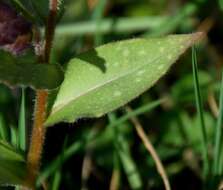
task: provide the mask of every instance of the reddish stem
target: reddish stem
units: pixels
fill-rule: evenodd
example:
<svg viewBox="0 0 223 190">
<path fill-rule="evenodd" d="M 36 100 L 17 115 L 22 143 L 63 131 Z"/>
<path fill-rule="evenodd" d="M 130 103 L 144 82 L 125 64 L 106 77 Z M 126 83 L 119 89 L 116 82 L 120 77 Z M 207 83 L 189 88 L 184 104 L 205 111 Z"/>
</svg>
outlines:
<svg viewBox="0 0 223 190">
<path fill-rule="evenodd" d="M 46 117 L 47 100 L 48 96 L 48 92 L 44 90 L 37 90 L 36 93 L 36 100 L 34 116 L 34 120 L 32 134 L 27 160 L 27 165 L 28 173 L 26 181 L 27 181 L 29 185 L 31 183 L 34 190 L 36 178 L 37 177 L 40 165 L 41 158 L 44 142 L 46 130 L 44 126 L 44 124 Z M 50 59 L 50 57 L 53 41 L 56 23 L 58 0 L 50 0 L 50 10 L 49 15 L 47 21 L 45 35 L 45 44 L 44 48 L 43 55 L 38 55 L 39 59 L 40 62 L 48 64 Z M 38 34 L 36 40 L 39 41 L 38 36 Z"/>
</svg>

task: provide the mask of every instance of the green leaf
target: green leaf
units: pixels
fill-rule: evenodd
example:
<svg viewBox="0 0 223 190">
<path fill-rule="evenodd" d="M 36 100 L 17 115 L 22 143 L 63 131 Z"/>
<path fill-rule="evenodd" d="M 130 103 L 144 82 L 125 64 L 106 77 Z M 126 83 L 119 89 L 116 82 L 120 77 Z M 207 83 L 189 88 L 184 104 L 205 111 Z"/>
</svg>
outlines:
<svg viewBox="0 0 223 190">
<path fill-rule="evenodd" d="M 155 84 L 160 77 L 164 75 L 181 54 L 198 40 L 202 37 L 202 33 L 193 33 L 195 34 L 181 35 L 173 35 L 159 38 L 139 39 L 135 39 L 112 43 L 105 45 L 81 54 L 69 62 L 65 74 L 65 78 L 58 93 L 57 97 L 50 114 L 45 124 L 47 126 L 63 121 L 72 122 L 79 118 L 88 117 L 99 117 L 125 104 L 141 94 Z"/>
<path fill-rule="evenodd" d="M 24 62 L 19 64 L 15 63 L 1 61 L 0 66 L 0 82 L 6 84 L 10 86 L 29 86 L 35 89 L 54 89 L 58 87 L 61 83 L 63 80 L 63 72 L 60 66 L 55 64 L 44 64 L 28 63 Z"/>
<path fill-rule="evenodd" d="M 24 159 L 23 155 L 19 153 L 9 144 L 4 141 L 0 140 L 0 160 L 11 160 L 20 161 L 24 161 Z"/>
<path fill-rule="evenodd" d="M 26 149 L 27 142 L 25 141 L 27 141 L 27 137 L 26 134 L 27 136 L 26 121 L 26 105 L 25 101 L 26 97 L 26 93 L 25 88 L 22 88 L 21 100 L 19 116 L 18 122 L 18 126 L 19 146 L 21 150 L 25 151 Z"/>
<path fill-rule="evenodd" d="M 24 180 L 26 176 L 26 169 L 25 160 L 22 154 L 18 153 L 12 146 L 7 143 L 3 141 L 0 141 L 0 185 L 8 185 L 12 186 L 17 185 L 25 185 L 24 182 Z"/>
<path fill-rule="evenodd" d="M 33 9 L 33 13 L 35 16 L 35 17 L 39 22 L 39 23 L 43 24 L 45 21 L 49 12 L 49 1 L 41 0 L 37 1 L 33 0 L 29 0 L 29 3 L 32 5 Z"/>
<path fill-rule="evenodd" d="M 12 160 L 8 160 L 0 159 L 0 185 L 10 186 L 21 185 L 30 186 L 26 184 L 24 184 L 24 182 L 26 175 L 26 167 L 25 162 L 18 161 Z"/>
<path fill-rule="evenodd" d="M 30 21 L 34 21 L 35 19 L 33 16 L 26 8 L 20 1 L 21 0 L 11 0 L 11 3 L 23 14 L 26 19 L 27 17 Z"/>
</svg>

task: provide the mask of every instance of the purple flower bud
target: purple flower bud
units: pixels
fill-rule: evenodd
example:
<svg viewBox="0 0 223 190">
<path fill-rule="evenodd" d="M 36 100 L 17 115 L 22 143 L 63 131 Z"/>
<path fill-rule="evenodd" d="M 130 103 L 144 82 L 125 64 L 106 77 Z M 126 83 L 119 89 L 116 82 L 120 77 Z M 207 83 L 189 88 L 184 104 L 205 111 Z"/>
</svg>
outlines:
<svg viewBox="0 0 223 190">
<path fill-rule="evenodd" d="M 31 35 L 32 25 L 20 15 L 15 12 L 15 10 L 10 7 L 6 4 L 2 2 L 0 2 L 0 48 L 10 52 L 13 54 L 18 55 L 24 52 L 24 50 L 25 50 L 31 46 L 30 44 L 31 40 Z"/>
</svg>

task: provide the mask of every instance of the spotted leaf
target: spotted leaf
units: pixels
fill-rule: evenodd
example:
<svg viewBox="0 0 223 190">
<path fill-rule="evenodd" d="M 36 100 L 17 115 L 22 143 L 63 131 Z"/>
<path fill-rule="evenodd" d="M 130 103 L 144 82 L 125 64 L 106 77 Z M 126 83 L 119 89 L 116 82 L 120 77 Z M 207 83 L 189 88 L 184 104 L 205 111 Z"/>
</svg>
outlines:
<svg viewBox="0 0 223 190">
<path fill-rule="evenodd" d="M 135 98 L 155 84 L 159 78 L 165 74 L 170 67 L 185 50 L 191 46 L 202 37 L 202 33 L 193 33 L 195 34 L 179 35 L 171 35 L 166 37 L 145 39 L 135 39 L 111 43 L 97 48 L 81 54 L 68 63 L 65 75 L 65 79 L 61 86 L 56 99 L 46 122 L 47 126 L 63 121 L 68 122 L 73 122 L 79 118 L 88 117 L 99 117 L 125 104 Z"/>
</svg>

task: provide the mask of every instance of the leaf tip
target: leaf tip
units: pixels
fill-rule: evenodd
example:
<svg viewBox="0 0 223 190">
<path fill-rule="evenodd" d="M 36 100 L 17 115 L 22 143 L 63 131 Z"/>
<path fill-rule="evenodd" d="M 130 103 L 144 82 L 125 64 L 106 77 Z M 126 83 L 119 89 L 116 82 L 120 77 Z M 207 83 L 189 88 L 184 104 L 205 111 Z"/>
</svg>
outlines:
<svg viewBox="0 0 223 190">
<path fill-rule="evenodd" d="M 204 39 L 206 35 L 206 33 L 204 32 L 199 31 L 199 32 L 192 33 L 191 36 L 191 43 L 193 44 L 200 41 Z"/>
</svg>

